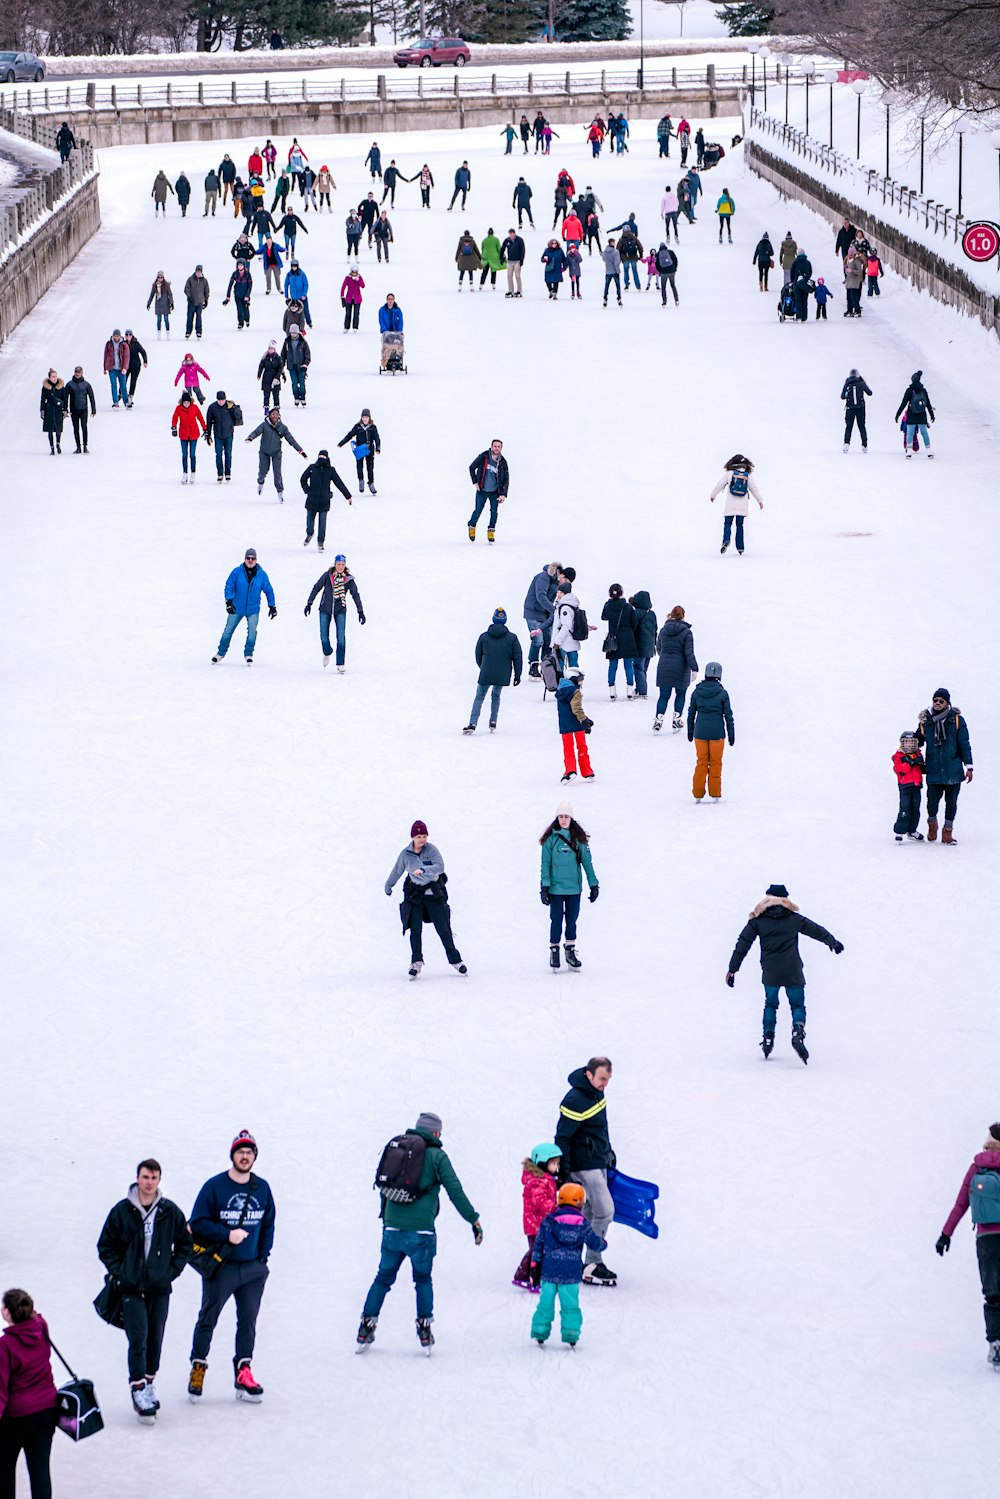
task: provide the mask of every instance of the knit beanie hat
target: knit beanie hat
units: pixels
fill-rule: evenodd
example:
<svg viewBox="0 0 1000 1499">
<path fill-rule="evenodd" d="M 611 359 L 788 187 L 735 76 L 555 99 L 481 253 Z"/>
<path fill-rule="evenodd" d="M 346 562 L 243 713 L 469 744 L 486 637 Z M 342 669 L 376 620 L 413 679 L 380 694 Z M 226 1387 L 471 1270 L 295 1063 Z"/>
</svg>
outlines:
<svg viewBox="0 0 1000 1499">
<path fill-rule="evenodd" d="M 575 569 L 570 566 L 562 569 L 563 576 L 571 583 L 575 582 L 577 574 Z"/>
<path fill-rule="evenodd" d="M 256 1142 L 251 1133 L 247 1130 L 241 1130 L 235 1139 L 234 1139 L 230 1148 L 230 1158 L 232 1159 L 237 1150 L 246 1148 L 252 1150 L 256 1160 L 258 1152 L 258 1147 Z"/>
<path fill-rule="evenodd" d="M 443 1125 L 440 1116 L 432 1112 L 424 1111 L 419 1114 L 417 1119 L 415 1128 L 419 1130 L 424 1130 L 431 1133 L 441 1133 L 443 1129 Z"/>
<path fill-rule="evenodd" d="M 582 1208 L 586 1200 L 586 1194 L 583 1187 L 575 1183 L 568 1183 L 560 1188 L 557 1195 L 557 1204 L 562 1205 L 570 1205 Z"/>
<path fill-rule="evenodd" d="M 420 820 L 416 820 L 411 827 L 410 834 L 411 838 L 421 835 L 427 836 L 428 832 L 426 824 Z"/>
<path fill-rule="evenodd" d="M 950 704 L 951 700 L 949 691 L 942 687 L 943 688 L 936 689 L 933 695 L 934 698 L 939 698 L 943 699 Z"/>
<path fill-rule="evenodd" d="M 991 1140 L 1000 1146 L 1000 1122 L 994 1122 L 989 1128 L 988 1134 Z"/>
<path fill-rule="evenodd" d="M 492 623 L 495 624 L 505 625 L 507 617 L 506 612 L 502 607 L 498 607 L 494 612 L 492 618 Z"/>
<path fill-rule="evenodd" d="M 773 884 L 766 889 L 766 895 L 781 898 L 788 898 L 789 893 L 785 885 Z"/>
<path fill-rule="evenodd" d="M 571 817 L 573 816 L 573 806 L 571 802 L 563 800 L 557 805 L 556 812 L 556 817 L 564 815 Z"/>
</svg>

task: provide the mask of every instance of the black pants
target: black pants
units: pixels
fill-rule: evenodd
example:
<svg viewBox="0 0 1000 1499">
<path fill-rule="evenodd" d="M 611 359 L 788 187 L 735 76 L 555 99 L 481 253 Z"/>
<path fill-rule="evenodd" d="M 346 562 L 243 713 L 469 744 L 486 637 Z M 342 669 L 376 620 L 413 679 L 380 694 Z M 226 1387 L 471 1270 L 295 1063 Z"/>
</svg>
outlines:
<svg viewBox="0 0 1000 1499">
<path fill-rule="evenodd" d="M 846 315 L 861 315 L 860 301 L 861 297 L 861 287 L 848 287 L 846 291 L 847 311 Z"/>
<path fill-rule="evenodd" d="M 529 223 L 534 227 L 532 213 L 529 205 L 525 204 L 523 208 L 518 206 L 518 228 L 523 227 L 523 215 L 527 215 Z"/>
<path fill-rule="evenodd" d="M 758 264 L 759 287 L 766 291 L 768 288 L 768 277 L 770 267 L 766 264 Z"/>
<path fill-rule="evenodd" d="M 422 911 L 426 911 L 442 943 L 449 963 L 458 963 L 462 962 L 460 953 L 455 945 L 450 922 L 450 910 L 447 902 L 440 898 L 426 895 L 414 908 L 410 929 L 411 957 L 413 961 L 423 961 L 422 938 Z"/>
<path fill-rule="evenodd" d="M 75 441 L 77 448 L 88 446 L 88 412 L 85 408 L 82 412 L 71 411 L 70 415 Z"/>
<path fill-rule="evenodd" d="M 325 543 L 328 511 L 322 509 L 318 511 L 311 506 L 306 505 L 306 536 L 311 539 L 316 529 L 318 545 L 322 547 Z"/>
<path fill-rule="evenodd" d="M 678 303 L 678 297 L 675 282 L 675 273 L 669 272 L 659 273 L 659 284 L 661 292 L 662 305 L 666 305 L 667 301 L 667 284 L 669 283 L 673 296 L 674 304 Z"/>
<path fill-rule="evenodd" d="M 862 406 L 854 408 L 846 408 L 844 442 L 846 446 L 850 444 L 853 429 L 856 424 L 861 437 L 862 445 L 867 447 L 867 435 L 865 417 L 865 408 Z"/>
<path fill-rule="evenodd" d="M 491 284 L 495 286 L 496 282 L 496 270 L 492 269 L 488 266 L 484 266 L 482 270 L 480 281 L 481 286 L 485 284 L 488 276 L 491 278 Z"/>
<path fill-rule="evenodd" d="M 898 786 L 899 798 L 899 811 L 893 830 L 896 835 L 914 834 L 918 828 L 921 800 L 921 787 L 910 784 Z"/>
<path fill-rule="evenodd" d="M 374 462 L 375 454 L 370 448 L 368 454 L 364 456 L 356 458 L 357 477 L 360 484 L 364 481 L 365 467 L 367 467 L 367 476 L 369 484 L 374 482 Z"/>
<path fill-rule="evenodd" d="M 816 311 L 815 315 L 817 320 L 827 320 L 826 302 L 816 304 Z"/>
<path fill-rule="evenodd" d="M 19 1455 L 24 1452 L 29 1476 L 31 1499 L 52 1499 L 52 1488 L 49 1467 L 51 1446 L 56 1423 L 56 1411 L 54 1406 L 52 1410 L 21 1417 L 4 1417 L 0 1422 L 0 1499 L 15 1499 L 16 1487 L 16 1468 Z"/>
<path fill-rule="evenodd" d="M 123 1294 L 123 1309 L 125 1329 L 128 1341 L 128 1368 L 130 1381 L 138 1381 L 158 1374 L 163 1336 L 169 1310 L 169 1291 Z"/>
<path fill-rule="evenodd" d="M 267 1266 L 258 1261 L 236 1263 L 226 1262 L 213 1280 L 204 1282 L 201 1310 L 194 1330 L 191 1359 L 207 1360 L 215 1327 L 224 1306 L 231 1297 L 235 1299 L 237 1322 L 235 1349 L 236 1360 L 251 1358 L 254 1350 L 256 1322 L 268 1272 Z"/>
<path fill-rule="evenodd" d="M 987 1340 L 994 1341 L 1000 1339 L 1000 1234 L 991 1233 L 977 1235 L 977 1256 L 984 1301 L 984 1311 Z"/>
<path fill-rule="evenodd" d="M 593 254 L 593 244 L 596 242 L 599 254 L 602 249 L 600 235 L 599 231 L 588 229 L 586 239 L 586 243 L 589 255 Z"/>
<path fill-rule="evenodd" d="M 359 325 L 360 307 L 360 302 L 345 302 L 344 321 L 344 326 L 345 330 L 349 329 L 352 325 L 352 318 L 354 329 L 358 329 Z"/>
<path fill-rule="evenodd" d="M 141 371 L 141 363 L 137 358 L 134 364 L 130 364 L 127 378 L 128 380 L 128 388 L 130 402 L 134 395 Z"/>
<path fill-rule="evenodd" d="M 951 827 L 956 815 L 958 798 L 962 783 L 947 784 L 933 783 L 927 782 L 927 814 L 929 820 L 936 820 L 940 800 L 943 792 L 945 803 L 945 814 L 944 821 L 946 827 Z"/>
<path fill-rule="evenodd" d="M 194 304 L 189 300 L 187 304 L 186 331 L 186 337 L 190 338 L 193 329 L 200 338 L 202 332 L 202 322 L 203 308 Z"/>
<path fill-rule="evenodd" d="M 430 186 L 426 187 L 421 187 L 421 206 L 429 209 L 430 205 Z"/>
<path fill-rule="evenodd" d="M 347 255 L 349 259 L 352 252 L 357 260 L 359 257 L 359 246 L 360 236 L 347 236 Z"/>
<path fill-rule="evenodd" d="M 468 189 L 456 186 L 449 207 L 453 207 L 456 200 L 461 192 L 461 208 L 465 209 Z"/>
<path fill-rule="evenodd" d="M 394 209 L 395 187 L 395 182 L 394 180 L 391 186 L 386 186 L 382 197 L 381 202 L 384 203 L 387 196 L 390 198 L 390 206 Z"/>
</svg>

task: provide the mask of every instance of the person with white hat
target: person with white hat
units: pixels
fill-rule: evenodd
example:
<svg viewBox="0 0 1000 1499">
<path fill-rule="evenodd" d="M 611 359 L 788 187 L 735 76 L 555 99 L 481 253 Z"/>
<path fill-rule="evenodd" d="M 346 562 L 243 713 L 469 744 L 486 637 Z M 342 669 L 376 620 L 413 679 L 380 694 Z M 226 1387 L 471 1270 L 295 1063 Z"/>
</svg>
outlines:
<svg viewBox="0 0 1000 1499">
<path fill-rule="evenodd" d="M 584 872 L 589 886 L 589 899 L 592 904 L 599 897 L 599 886 L 590 851 L 588 834 L 574 818 L 572 802 L 562 800 L 557 806 L 555 818 L 543 832 L 539 840 L 541 847 L 541 902 L 550 911 L 550 968 L 554 971 L 560 968 L 560 942 L 565 922 L 565 952 L 567 967 L 578 972 L 582 966 L 577 956 L 575 946 Z"/>
</svg>

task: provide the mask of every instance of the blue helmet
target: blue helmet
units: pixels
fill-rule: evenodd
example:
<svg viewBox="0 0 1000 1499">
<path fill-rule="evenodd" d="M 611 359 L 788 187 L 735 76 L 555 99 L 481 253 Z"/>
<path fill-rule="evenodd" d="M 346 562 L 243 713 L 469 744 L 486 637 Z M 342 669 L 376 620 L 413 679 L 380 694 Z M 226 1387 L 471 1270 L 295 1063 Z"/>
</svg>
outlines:
<svg viewBox="0 0 1000 1499">
<path fill-rule="evenodd" d="M 540 1168 L 545 1166 L 551 1160 L 562 1156 L 562 1150 L 554 1143 L 543 1143 L 533 1148 L 530 1158 L 533 1165 Z"/>
</svg>

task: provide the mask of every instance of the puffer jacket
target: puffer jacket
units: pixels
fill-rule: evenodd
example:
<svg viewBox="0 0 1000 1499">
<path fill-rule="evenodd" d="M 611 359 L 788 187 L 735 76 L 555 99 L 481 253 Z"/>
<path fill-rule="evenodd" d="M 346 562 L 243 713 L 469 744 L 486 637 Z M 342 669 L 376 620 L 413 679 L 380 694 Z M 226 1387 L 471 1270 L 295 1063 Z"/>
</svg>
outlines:
<svg viewBox="0 0 1000 1499">
<path fill-rule="evenodd" d="M 797 243 L 789 234 L 781 242 L 779 250 L 779 265 L 784 270 L 790 270 L 798 252 Z"/>
<path fill-rule="evenodd" d="M 693 630 L 686 620 L 668 618 L 659 632 L 657 647 L 659 655 L 656 677 L 657 687 L 669 686 L 686 690 L 693 674 L 699 670 L 693 644 Z"/>
<path fill-rule="evenodd" d="M 480 685 L 495 686 L 506 686 L 510 684 L 512 672 L 515 682 L 520 680 L 522 669 L 522 652 L 520 643 L 515 635 L 504 624 L 492 624 L 478 638 L 475 650 L 476 662 L 480 669 L 478 681 Z"/>
<path fill-rule="evenodd" d="M 558 1179 L 550 1172 L 536 1166 L 529 1160 L 524 1163 L 521 1179 L 523 1194 L 523 1231 L 529 1236 L 537 1234 L 541 1222 L 557 1205 Z"/>
<path fill-rule="evenodd" d="M 767 986 L 803 986 L 805 982 L 803 966 L 798 948 L 798 936 L 803 935 L 826 944 L 831 950 L 840 944 L 828 931 L 799 913 L 799 908 L 787 898 L 765 896 L 754 909 L 746 925 L 738 938 L 729 962 L 729 973 L 736 973 L 757 938 L 760 942 L 760 956 L 763 984 Z"/>
<path fill-rule="evenodd" d="M 708 679 L 698 684 L 691 697 L 688 709 L 687 728 L 689 741 L 696 739 L 714 741 L 722 740 L 727 734 L 731 747 L 735 741 L 734 724 L 729 695 L 718 679 Z"/>
<path fill-rule="evenodd" d="M 937 740 L 934 723 L 929 716 L 931 710 L 922 713 L 917 738 L 924 749 L 927 783 L 941 785 L 956 784 L 964 780 L 966 770 L 973 768 L 971 745 L 967 725 L 959 709 L 951 706 L 944 721 L 944 734 L 940 744 Z"/>
<path fill-rule="evenodd" d="M 579 1284 L 582 1279 L 582 1251 L 585 1246 L 599 1252 L 606 1248 L 606 1241 L 596 1234 L 579 1209 L 570 1205 L 562 1205 L 547 1216 L 539 1227 L 532 1253 L 532 1267 L 538 1267 L 540 1279 L 558 1284 Z"/>
<path fill-rule="evenodd" d="M 262 591 L 270 607 L 275 607 L 275 597 L 268 575 L 259 564 L 251 570 L 247 569 L 245 563 L 234 568 L 226 581 L 224 592 L 225 599 L 234 603 L 238 615 L 252 615 L 260 612 L 260 598 Z"/>
<path fill-rule="evenodd" d="M 569 833 L 556 828 L 547 838 L 541 849 L 541 872 L 540 885 L 553 895 L 566 896 L 582 894 L 584 872 L 589 888 L 596 888 L 599 883 L 594 868 L 589 845 L 583 841 L 574 851 Z"/>
<path fill-rule="evenodd" d="M 551 621 L 553 616 L 555 594 L 558 586 L 556 576 L 550 575 L 547 567 L 544 568 L 533 578 L 525 597 L 523 608 L 523 616 L 531 629 L 541 629 Z"/>
<path fill-rule="evenodd" d="M 171 427 L 181 441 L 195 441 L 206 432 L 206 424 L 198 406 L 193 400 L 189 402 L 179 402 L 175 407 L 171 420 Z"/>
<path fill-rule="evenodd" d="M 564 678 L 558 685 L 555 695 L 558 714 L 558 722 L 559 734 L 580 732 L 587 717 L 582 704 L 582 693 L 578 685 L 572 679 Z"/>
<path fill-rule="evenodd" d="M 657 618 L 652 609 L 650 595 L 643 589 L 634 595 L 632 602 L 636 617 L 635 629 L 638 658 L 649 661 L 656 652 L 657 627 Z"/>
<path fill-rule="evenodd" d="M 613 276 L 620 274 L 622 261 L 618 250 L 615 246 L 607 245 L 601 253 L 605 268 L 606 275 Z"/>
</svg>

